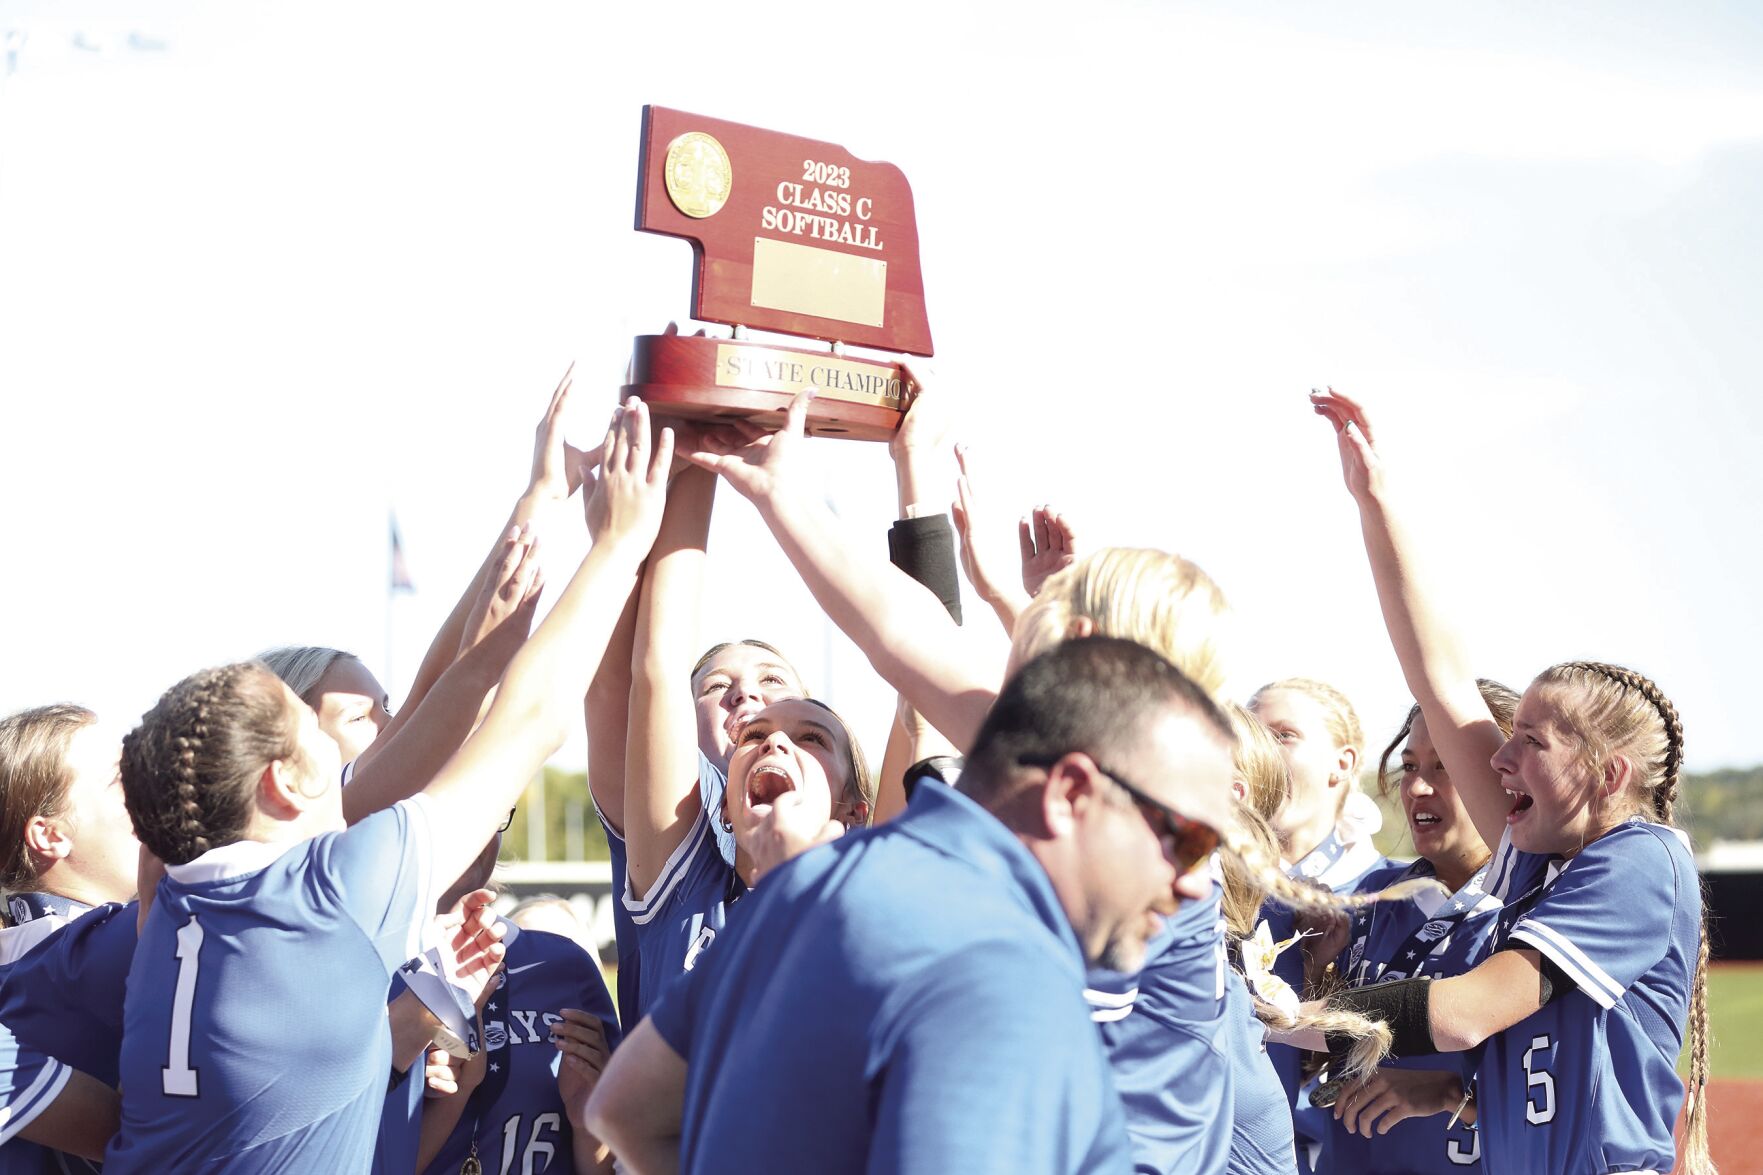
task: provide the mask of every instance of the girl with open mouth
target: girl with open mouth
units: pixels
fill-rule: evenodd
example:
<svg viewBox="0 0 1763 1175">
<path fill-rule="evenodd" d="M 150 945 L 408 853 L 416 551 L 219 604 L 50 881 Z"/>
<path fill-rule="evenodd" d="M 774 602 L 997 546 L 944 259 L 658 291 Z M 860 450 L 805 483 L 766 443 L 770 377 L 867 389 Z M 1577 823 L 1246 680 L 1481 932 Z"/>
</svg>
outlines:
<svg viewBox="0 0 1763 1175">
<path fill-rule="evenodd" d="M 1485 1169 L 1587 1173 L 1678 1170 L 1703 1175 L 1713 1170 L 1707 1147 L 1706 940 L 1698 876 L 1687 838 L 1672 823 L 1683 759 L 1683 728 L 1675 707 L 1655 683 L 1633 670 L 1604 662 L 1574 661 L 1551 666 L 1531 681 L 1505 730 L 1467 665 L 1459 641 L 1428 595 L 1362 408 L 1334 391 L 1312 393 L 1313 404 L 1335 427 L 1348 487 L 1359 505 L 1368 553 L 1392 642 L 1437 754 L 1484 844 L 1496 846 L 1484 886 L 1501 903 L 1486 957 L 1458 976 L 1400 978 L 1342 992 L 1328 1001 L 1388 1021 L 1399 1057 L 1480 1050 L 1472 1084 L 1461 1072 L 1384 1069 L 1341 1092 L 1333 1111 L 1345 1129 L 1370 1138 L 1409 1118 L 1442 1115 L 1476 1126 Z M 1673 1129 L 1687 1092 L 1674 1067 L 1689 1035 L 1689 1100 L 1680 1156 Z M 1436 840 L 1445 831 L 1428 821 L 1423 835 Z"/>
</svg>

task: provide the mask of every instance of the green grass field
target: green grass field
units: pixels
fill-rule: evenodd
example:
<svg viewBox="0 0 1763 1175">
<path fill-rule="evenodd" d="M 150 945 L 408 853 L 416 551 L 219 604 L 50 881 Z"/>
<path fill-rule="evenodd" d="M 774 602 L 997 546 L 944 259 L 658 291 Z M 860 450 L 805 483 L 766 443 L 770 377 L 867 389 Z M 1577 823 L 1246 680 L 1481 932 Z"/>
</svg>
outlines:
<svg viewBox="0 0 1763 1175">
<path fill-rule="evenodd" d="M 1710 1053 L 1711 1075 L 1715 1078 L 1763 1078 L 1763 964 L 1714 964 L 1709 975 L 1709 1009 L 1712 1046 Z"/>
</svg>

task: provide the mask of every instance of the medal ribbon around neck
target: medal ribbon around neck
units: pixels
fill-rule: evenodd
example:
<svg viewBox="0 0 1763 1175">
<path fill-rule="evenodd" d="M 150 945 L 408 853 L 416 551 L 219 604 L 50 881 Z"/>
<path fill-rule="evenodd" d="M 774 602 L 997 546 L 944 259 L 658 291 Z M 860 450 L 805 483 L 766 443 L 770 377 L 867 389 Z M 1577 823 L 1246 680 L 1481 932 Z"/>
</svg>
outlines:
<svg viewBox="0 0 1763 1175">
<path fill-rule="evenodd" d="M 1467 915 L 1477 910 L 1489 897 L 1484 888 L 1490 865 L 1485 865 L 1470 877 L 1458 891 L 1422 919 L 1422 924 L 1404 938 L 1395 952 L 1385 960 L 1384 968 L 1394 966 L 1405 970 L 1408 976 L 1419 976 L 1426 962 L 1448 942 L 1454 933 L 1454 926 L 1431 941 L 1421 938 L 1429 928 L 1440 922 L 1458 923 Z M 1418 876 L 1436 876 L 1431 867 L 1422 859 L 1403 874 L 1403 881 Z M 1403 967 L 1409 951 L 1414 951 L 1414 966 Z"/>
<path fill-rule="evenodd" d="M 12 894 L 7 900 L 8 912 L 14 924 L 18 925 L 48 917 L 57 917 L 70 922 L 89 911 L 94 907 L 57 895 L 40 892 Z"/>
<path fill-rule="evenodd" d="M 506 1025 L 513 1015 L 510 1001 L 511 977 L 505 957 L 496 990 L 492 993 L 491 1002 L 500 1002 L 504 1044 L 501 1050 L 490 1049 L 488 1028 L 481 1034 L 486 1067 L 485 1076 L 471 1094 L 462 1117 L 468 1117 L 471 1122 L 468 1153 L 460 1169 L 460 1175 L 482 1175 L 483 1167 L 478 1157 L 478 1135 L 484 1112 L 498 1100 L 505 1088 L 510 1076 L 515 1051 Z M 495 1054 L 498 1050 L 503 1054 L 499 1068 L 489 1068 L 496 1063 Z"/>
</svg>

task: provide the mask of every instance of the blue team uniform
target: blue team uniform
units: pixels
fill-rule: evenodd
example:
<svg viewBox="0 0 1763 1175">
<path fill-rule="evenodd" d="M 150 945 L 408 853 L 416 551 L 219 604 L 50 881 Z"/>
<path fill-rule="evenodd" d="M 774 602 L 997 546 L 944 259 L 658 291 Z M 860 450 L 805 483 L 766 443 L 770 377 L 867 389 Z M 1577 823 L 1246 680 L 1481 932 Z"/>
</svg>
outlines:
<svg viewBox="0 0 1763 1175">
<path fill-rule="evenodd" d="M 732 867 L 724 858 L 715 836 L 713 816 L 721 809 L 702 806 L 682 842 L 676 847 L 648 892 L 640 899 L 633 895 L 627 874 L 620 901 L 629 916 L 637 942 L 638 968 L 643 980 L 638 989 L 635 1010 L 637 1017 L 647 1013 L 659 993 L 675 977 L 691 968 L 724 930 L 729 907 L 747 890 Z M 720 780 L 720 772 L 700 754 L 700 795 L 713 786 L 712 775 Z"/>
<path fill-rule="evenodd" d="M 1336 893 L 1353 893 L 1367 874 L 1392 864 L 1374 846 L 1368 833 L 1350 843 L 1344 842 L 1338 830 L 1287 870 L 1289 876 L 1315 882 Z M 1303 1050 L 1279 1043 L 1268 1043 L 1268 1054 L 1288 1096 L 1288 1105 L 1296 1106 L 1299 1094 Z M 1270 900 L 1262 907 L 1261 918 L 1268 923 L 1274 942 L 1284 941 L 1295 933 L 1295 915 L 1290 908 Z M 1303 989 L 1303 962 L 1301 948 L 1296 944 L 1279 955 L 1271 971 L 1301 994 Z M 1299 1126 L 1299 1146 L 1306 1144 L 1302 1122 Z"/>
<path fill-rule="evenodd" d="M 616 985 L 616 1001 L 620 1025 L 634 1025 L 640 1018 L 640 957 L 638 933 L 623 899 L 627 886 L 627 846 L 621 831 L 614 828 L 595 804 L 595 811 L 606 833 L 610 855 L 614 935 L 617 960 Z"/>
<path fill-rule="evenodd" d="M 683 1172 L 803 1170 L 821 1171 L 1011 1173 L 1130 1170 L 1131 1158 L 1119 1102 L 1085 1001 L 1081 950 L 1044 870 L 1004 826 L 964 795 L 926 778 L 899 819 L 814 849 L 781 866 L 733 910 L 730 936 L 656 1002 L 650 1019 L 668 1045 L 688 1060 L 680 1165 Z"/>
<path fill-rule="evenodd" d="M 61 1093 L 72 1073 L 71 1067 L 22 1043 L 4 1024 L 0 1022 L 0 1170 L 11 1172 L 40 1171 L 51 1152 L 16 1137 Z"/>
<path fill-rule="evenodd" d="M 1465 973 L 1489 955 L 1501 903 L 1484 889 L 1488 868 L 1482 868 L 1448 899 L 1433 891 L 1410 899 L 1382 902 L 1354 911 L 1348 945 L 1338 967 L 1348 985 L 1357 986 L 1408 977 L 1445 978 Z M 1446 1175 L 1480 1169 L 1480 1133 L 1461 1122 L 1447 1130 L 1448 1115 L 1406 1119 L 1372 1140 L 1346 1130 L 1330 1110 L 1312 1108 L 1303 1097 L 1297 1114 L 1307 1136 L 1322 1139 L 1322 1154 L 1314 1169 L 1346 1175 Z M 1367 874 L 1358 889 L 1371 893 L 1398 883 L 1437 876 L 1431 864 L 1422 858 L 1406 866 L 1398 864 Z M 1448 1054 L 1388 1061 L 1391 1067 L 1409 1069 L 1451 1069 L 1467 1084 L 1473 1076 L 1472 1058 Z"/>
<path fill-rule="evenodd" d="M 1699 879 L 1687 840 L 1679 830 L 1635 818 L 1592 842 L 1569 860 L 1521 852 L 1504 839 L 1490 869 L 1489 890 L 1506 903 L 1498 919 L 1495 949 L 1509 945 L 1537 950 L 1557 965 L 1575 985 L 1543 1008 L 1485 1043 L 1477 1074 L 1478 1123 L 1488 1171 L 1547 1171 L 1557 1175 L 1626 1171 L 1670 1171 L 1675 1163 L 1673 1129 L 1685 1092 L 1675 1067 L 1683 1043 L 1699 945 L 1702 912 Z"/>
<path fill-rule="evenodd" d="M 426 1079 L 427 1048 L 405 1070 L 392 1073 L 382 1109 L 371 1170 L 373 1175 L 407 1175 L 414 1170 L 419 1156 L 421 1119 Z M 388 1008 L 408 990 L 401 974 L 393 981 L 387 1000 Z"/>
<path fill-rule="evenodd" d="M 576 943 L 557 935 L 521 929 L 506 922 L 506 954 L 502 982 L 484 1009 L 484 1046 L 489 1055 L 484 1079 L 471 1095 L 458 1123 L 426 1171 L 456 1174 L 473 1148 L 486 1175 L 531 1175 L 552 1170 L 573 1172 L 568 1121 L 556 1084 L 560 1055 L 550 1041 L 550 1027 L 561 1019 L 561 1008 L 578 1008 L 597 1016 L 604 1024 L 609 1049 L 621 1039 L 612 1003 L 596 961 Z"/>
<path fill-rule="evenodd" d="M 17 961 L 5 966 L 0 977 L 0 1021 L 23 1041 L 114 1088 L 118 1082 L 118 1054 L 121 1045 L 125 983 L 136 946 L 137 903 L 99 905 L 62 926 Z"/>
<path fill-rule="evenodd" d="M 390 1086 L 386 1092 L 380 1120 L 371 1169 L 374 1175 L 401 1175 L 414 1170 L 418 1157 L 422 1106 L 424 1102 L 426 1053 L 402 1073 L 393 1074 Z"/>
<path fill-rule="evenodd" d="M 1222 1042 L 1231 1067 L 1232 1109 L 1228 1159 L 1224 1169 L 1231 1175 L 1295 1175 L 1297 1170 L 1292 1115 L 1285 1093 L 1267 1053 L 1264 1024 L 1255 1013 L 1253 998 L 1243 975 L 1230 967 L 1226 977 L 1225 1029 Z"/>
<path fill-rule="evenodd" d="M 136 942 L 136 903 L 84 907 L 69 922 L 57 917 L 38 919 L 0 933 L 10 939 L 0 974 L 0 1034 L 19 1055 L 54 1058 L 54 1064 L 81 1071 L 111 1087 L 117 1085 L 125 984 Z M 22 1097 L 31 1087 L 14 1075 L 6 1078 L 23 1104 L 13 1107 L 0 1131 L 0 1175 L 91 1169 L 87 1161 L 9 1138 L 54 1098 L 67 1079 L 65 1071 L 40 1102 Z M 0 1098 L 0 1112 L 12 1101 L 12 1094 Z"/>
<path fill-rule="evenodd" d="M 106 1171 L 361 1172 L 369 1167 L 392 1064 L 385 998 L 399 965 L 421 952 L 421 933 L 434 908 L 427 801 L 420 795 L 369 816 L 351 828 L 297 843 L 235 842 L 182 865 L 168 865 L 142 934 L 128 982 L 122 1055 L 122 1125 L 106 1156 Z"/>
<path fill-rule="evenodd" d="M 1217 1127 L 1232 1117 L 1231 1065 L 1225 1051 L 1225 948 L 1220 885 L 1215 881 L 1206 900 L 1188 903 L 1164 921 L 1162 931 L 1147 944 L 1147 963 L 1139 973 L 1127 974 L 1091 969 L 1084 992 L 1100 1032 L 1123 1104 L 1137 1171 L 1156 1173 L 1221 1171 L 1228 1153 L 1229 1138 Z"/>
<path fill-rule="evenodd" d="M 720 817 L 723 812 L 727 783 L 725 771 L 699 752 L 699 787 L 701 801 L 705 811 L 712 814 L 711 828 L 720 854 L 729 866 L 733 867 L 736 861 L 737 845 L 731 828 L 724 828 Z"/>
</svg>

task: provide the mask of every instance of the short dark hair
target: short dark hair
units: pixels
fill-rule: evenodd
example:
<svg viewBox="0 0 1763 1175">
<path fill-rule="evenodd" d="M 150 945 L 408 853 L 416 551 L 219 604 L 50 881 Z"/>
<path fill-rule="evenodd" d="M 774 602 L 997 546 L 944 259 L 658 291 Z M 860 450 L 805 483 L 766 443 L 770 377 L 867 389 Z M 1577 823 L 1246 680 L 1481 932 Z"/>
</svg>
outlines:
<svg viewBox="0 0 1763 1175">
<path fill-rule="evenodd" d="M 1087 637 L 1062 642 L 1023 665 L 1005 686 L 980 728 L 960 779 L 960 789 L 982 803 L 1009 786 L 1023 760 L 1050 759 L 1072 752 L 1083 752 L 1103 763 L 1117 761 L 1120 753 L 1143 745 L 1146 727 L 1156 711 L 1173 704 L 1197 717 L 1227 747 L 1235 744 L 1230 722 L 1213 698 L 1160 654 L 1132 641 L 1108 637 Z"/>
</svg>

